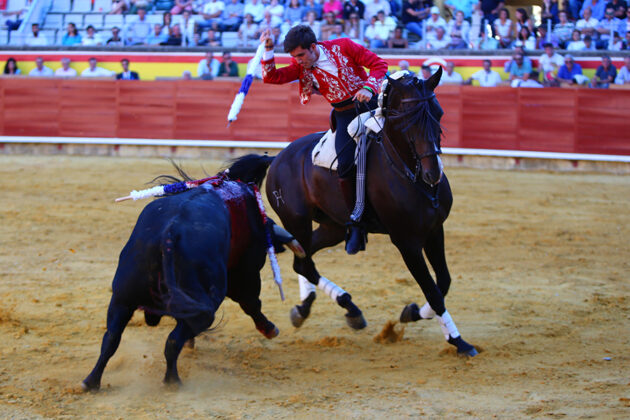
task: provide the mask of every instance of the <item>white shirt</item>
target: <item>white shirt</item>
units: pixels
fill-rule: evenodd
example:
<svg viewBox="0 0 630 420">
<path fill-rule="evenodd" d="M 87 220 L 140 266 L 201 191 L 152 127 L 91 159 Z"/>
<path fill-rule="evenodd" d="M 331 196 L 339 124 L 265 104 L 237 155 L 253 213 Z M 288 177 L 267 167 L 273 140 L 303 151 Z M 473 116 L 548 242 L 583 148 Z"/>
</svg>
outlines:
<svg viewBox="0 0 630 420">
<path fill-rule="evenodd" d="M 440 80 L 439 85 L 448 84 L 462 84 L 463 80 L 462 76 L 458 73 L 454 71 L 453 71 L 451 75 L 449 75 L 445 70 L 442 75 Z"/>
<path fill-rule="evenodd" d="M 197 70 L 197 77 L 202 77 L 204 74 L 211 73 L 212 77 L 214 78 L 218 76 L 219 72 L 220 63 L 217 59 L 213 58 L 210 65 L 211 69 L 208 69 L 207 61 L 208 60 L 204 58 L 199 62 Z"/>
<path fill-rule="evenodd" d="M 544 72 L 548 72 L 553 71 L 557 68 L 561 67 L 564 63 L 564 58 L 559 54 L 554 52 L 554 54 L 550 57 L 545 53 L 541 55 L 539 59 L 539 63 L 542 68 Z"/>
<path fill-rule="evenodd" d="M 247 14 L 251 14 L 253 18 L 254 22 L 260 22 L 264 17 L 264 9 L 265 9 L 264 5 L 260 2 L 259 2 L 255 5 L 251 3 L 247 3 L 244 8 L 243 15 L 244 16 Z"/>
<path fill-rule="evenodd" d="M 92 71 L 89 67 L 82 72 L 81 75 L 83 77 L 110 77 L 114 75 L 114 72 L 105 69 L 97 66 Z"/>
<path fill-rule="evenodd" d="M 29 76 L 42 77 L 48 77 L 53 76 L 53 70 L 46 66 L 43 66 L 41 71 L 36 67 L 29 72 Z"/>
<path fill-rule="evenodd" d="M 483 69 L 474 73 L 471 77 L 472 79 L 477 80 L 482 87 L 494 87 L 503 82 L 498 72 L 491 70 L 487 72 Z"/>
<path fill-rule="evenodd" d="M 26 38 L 25 45 L 30 46 L 47 46 L 48 44 L 47 38 L 42 34 L 38 32 L 38 36 L 36 37 L 31 34 Z"/>
<path fill-rule="evenodd" d="M 586 28 L 590 28 L 594 29 L 599 25 L 599 21 L 592 17 L 589 20 L 581 19 L 576 22 L 575 28 L 581 31 Z"/>
<path fill-rule="evenodd" d="M 82 40 L 81 44 L 85 46 L 95 46 L 103 44 L 98 35 L 95 34 L 93 37 L 88 37 L 87 35 L 82 38 Z"/>
<path fill-rule="evenodd" d="M 203 14 L 212 15 L 218 12 L 222 12 L 225 8 L 225 6 L 224 2 L 217 0 L 218 1 L 213 1 L 206 3 L 203 10 Z"/>
<path fill-rule="evenodd" d="M 615 79 L 615 84 L 619 84 L 630 83 L 630 71 L 627 66 L 623 66 L 619 71 L 616 78 Z"/>
<path fill-rule="evenodd" d="M 364 18 L 368 21 L 374 16 L 376 16 L 378 12 L 382 10 L 385 14 L 385 16 L 391 15 L 391 7 L 388 1 L 384 0 L 378 0 L 378 2 L 367 0 L 364 1 L 365 9 L 364 14 Z"/>
<path fill-rule="evenodd" d="M 62 66 L 61 68 L 57 69 L 54 74 L 57 77 L 76 77 L 78 72 L 74 69 L 69 67 L 67 70 L 64 70 Z"/>
</svg>

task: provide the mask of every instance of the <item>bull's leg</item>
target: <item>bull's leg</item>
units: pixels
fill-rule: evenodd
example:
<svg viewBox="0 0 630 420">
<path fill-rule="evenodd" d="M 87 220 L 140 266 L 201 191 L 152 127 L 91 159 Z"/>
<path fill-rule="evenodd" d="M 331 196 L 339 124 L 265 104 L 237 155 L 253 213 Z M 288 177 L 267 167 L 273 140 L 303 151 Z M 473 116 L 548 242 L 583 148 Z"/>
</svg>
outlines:
<svg viewBox="0 0 630 420">
<path fill-rule="evenodd" d="M 185 343 L 189 340 L 195 337 L 195 335 L 193 331 L 184 320 L 177 320 L 177 324 L 167 339 L 164 352 L 167 366 L 165 376 L 163 382 L 167 384 L 181 384 L 177 369 L 177 359 Z M 209 315 L 209 319 L 208 326 L 210 326 L 214 319 L 213 315 Z"/>
<path fill-rule="evenodd" d="M 301 304 L 294 307 L 291 311 L 291 322 L 296 327 L 300 327 L 310 314 L 311 306 L 316 296 L 315 285 L 324 291 L 330 298 L 347 311 L 345 315 L 347 324 L 354 329 L 363 329 L 367 324 L 361 311 L 352 301 L 351 295 L 328 279 L 319 275 L 311 256 L 321 249 L 335 245 L 343 241 L 345 237 L 345 227 L 330 223 L 322 223 L 311 235 L 311 240 L 304 242 L 298 237 L 299 242 L 311 244 L 306 250 L 307 256 L 301 259 L 296 255 L 294 259 L 294 269 L 299 275 Z"/>
<path fill-rule="evenodd" d="M 113 355 L 117 349 L 121 339 L 122 333 L 133 314 L 135 307 L 131 307 L 119 302 L 113 297 L 108 308 L 107 319 L 107 330 L 103 337 L 100 356 L 95 366 L 90 374 L 83 380 L 82 384 L 83 390 L 95 390 L 100 388 L 102 374 L 108 361 Z"/>
</svg>

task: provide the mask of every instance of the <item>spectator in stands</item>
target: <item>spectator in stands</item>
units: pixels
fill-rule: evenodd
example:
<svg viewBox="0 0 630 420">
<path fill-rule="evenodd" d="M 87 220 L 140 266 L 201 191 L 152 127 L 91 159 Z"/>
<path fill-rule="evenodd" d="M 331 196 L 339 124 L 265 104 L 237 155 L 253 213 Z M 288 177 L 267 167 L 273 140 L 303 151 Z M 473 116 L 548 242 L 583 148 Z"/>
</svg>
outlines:
<svg viewBox="0 0 630 420">
<path fill-rule="evenodd" d="M 514 59 L 511 64 L 509 70 L 509 80 L 512 81 L 518 79 L 527 80 L 532 70 L 531 62 L 525 62 L 523 55 L 519 54 L 515 54 Z"/>
<path fill-rule="evenodd" d="M 514 43 L 515 47 L 522 47 L 528 50 L 532 50 L 536 48 L 536 38 L 532 35 L 527 27 L 523 26 L 519 32 L 516 42 Z"/>
<path fill-rule="evenodd" d="M 613 38 L 611 43 L 608 49 L 614 51 L 620 51 L 624 49 L 624 42 L 621 38 L 618 32 L 613 32 Z"/>
<path fill-rule="evenodd" d="M 551 21 L 552 25 L 558 23 L 558 13 L 559 9 L 558 0 L 543 0 L 541 16 L 542 25 L 546 26 L 548 21 Z"/>
<path fill-rule="evenodd" d="M 97 65 L 98 63 L 96 57 L 91 57 L 88 62 L 90 66 L 82 72 L 81 75 L 83 77 L 111 77 L 116 73 L 98 66 Z"/>
<path fill-rule="evenodd" d="M 544 49 L 544 45 L 548 43 L 552 45 L 555 49 L 558 45 L 557 39 L 553 33 L 549 34 L 547 32 L 547 26 L 542 25 L 537 28 L 538 36 L 536 42 L 536 49 Z"/>
<path fill-rule="evenodd" d="M 180 25 L 176 24 L 172 26 L 170 30 L 170 34 L 165 42 L 164 42 L 159 45 L 170 46 L 181 46 L 183 41 L 183 37 L 182 35 Z"/>
<path fill-rule="evenodd" d="M 426 41 L 429 42 L 433 40 L 437 37 L 437 33 L 436 28 L 441 27 L 446 31 L 447 26 L 445 21 L 440 15 L 440 9 L 436 6 L 432 6 L 430 9 L 430 17 L 424 21 L 425 30 L 426 34 Z"/>
<path fill-rule="evenodd" d="M 590 35 L 586 35 L 583 40 L 584 42 L 584 49 L 581 51 L 595 51 L 596 49 L 595 44 L 592 39 Z"/>
<path fill-rule="evenodd" d="M 134 71 L 130 71 L 129 67 L 130 63 L 128 59 L 124 58 L 121 61 L 121 66 L 123 70 L 122 72 L 116 75 L 116 79 L 121 80 L 138 80 L 140 79 L 138 73 Z"/>
<path fill-rule="evenodd" d="M 582 8 L 580 12 L 580 16 L 583 17 L 585 16 L 584 11 L 589 7 L 592 13 L 592 17 L 599 21 L 604 18 L 605 9 L 606 5 L 606 0 L 584 0 Z"/>
<path fill-rule="evenodd" d="M 342 38 L 347 38 L 347 33 L 346 35 L 343 31 L 343 27 L 342 23 L 338 23 L 333 29 L 333 32 L 329 35 L 329 40 L 332 40 Z M 279 45 L 281 44 L 277 44 L 275 45 Z"/>
<path fill-rule="evenodd" d="M 184 10 L 181 15 L 180 26 L 182 30 L 182 45 L 187 46 L 196 46 L 200 39 L 197 30 L 198 23 L 196 18 L 192 15 L 190 11 Z"/>
<path fill-rule="evenodd" d="M 169 12 L 173 15 L 177 15 L 183 13 L 184 9 L 192 13 L 194 12 L 194 1 L 192 0 L 175 0 L 175 3 L 173 7 Z"/>
<path fill-rule="evenodd" d="M 615 79 L 615 84 L 622 85 L 630 85 L 630 56 L 626 56 L 624 60 L 625 65 L 621 67 Z"/>
<path fill-rule="evenodd" d="M 304 24 L 310 27 L 313 31 L 317 39 L 321 39 L 321 22 L 316 19 L 317 15 L 314 10 L 310 10 L 306 15 L 306 19 Z M 359 21 L 360 32 L 361 36 L 363 33 L 362 26 Z M 359 43 L 363 43 L 363 37 L 360 37 L 361 41 Z"/>
<path fill-rule="evenodd" d="M 627 8 L 624 12 L 624 17 L 620 19 L 620 24 L 619 29 L 622 35 L 622 36 L 626 36 L 627 33 L 630 32 L 630 8 Z"/>
<path fill-rule="evenodd" d="M 242 23 L 244 15 L 244 5 L 238 0 L 232 0 L 226 5 L 222 15 L 222 22 L 219 28 L 223 31 L 237 31 Z"/>
<path fill-rule="evenodd" d="M 624 43 L 624 50 L 630 50 L 630 31 L 629 29 L 626 33 Z"/>
<path fill-rule="evenodd" d="M 483 29 L 481 33 L 481 38 L 477 41 L 479 46 L 475 46 L 474 45 L 475 49 L 484 50 L 494 50 L 498 49 L 499 44 L 497 40 L 489 34 L 487 30 Z"/>
<path fill-rule="evenodd" d="M 499 11 L 499 16 L 494 22 L 494 32 L 498 38 L 500 48 L 510 48 L 512 43 L 514 40 L 514 26 L 513 22 L 509 18 L 509 13 L 507 9 L 503 8 Z"/>
<path fill-rule="evenodd" d="M 563 10 L 558 13 L 559 18 L 559 22 L 553 27 L 553 33 L 558 40 L 560 48 L 566 48 L 571 39 L 572 33 L 575 28 L 575 24 L 568 21 L 568 16 L 566 11 Z"/>
<path fill-rule="evenodd" d="M 232 60 L 231 53 L 228 51 L 223 51 L 223 59 L 219 67 L 218 74 L 219 77 L 239 77 L 238 64 Z"/>
<path fill-rule="evenodd" d="M 207 51 L 205 57 L 198 64 L 197 73 L 197 77 L 202 78 L 208 79 L 212 79 L 217 77 L 219 73 L 220 63 L 217 59 L 213 57 L 213 51 Z"/>
<path fill-rule="evenodd" d="M 444 27 L 438 26 L 435 31 L 436 31 L 436 37 L 427 41 L 426 46 L 427 49 L 438 50 L 445 49 L 451 45 L 451 39 L 446 33 Z"/>
<path fill-rule="evenodd" d="M 487 59 L 483 61 L 483 69 L 476 72 L 468 79 L 465 82 L 465 84 L 471 84 L 473 80 L 477 80 L 482 87 L 495 87 L 502 83 L 501 77 L 497 72 L 491 69 L 491 61 Z"/>
<path fill-rule="evenodd" d="M 45 66 L 44 65 L 44 61 L 43 57 L 37 57 L 35 61 L 36 65 L 36 67 L 29 72 L 29 76 L 40 77 L 51 77 L 55 74 L 54 73 L 49 67 Z"/>
<path fill-rule="evenodd" d="M 140 8 L 137 15 L 138 19 L 133 21 L 127 26 L 126 35 L 126 41 L 127 45 L 138 45 L 145 44 L 148 38 L 152 31 L 151 25 L 146 18 L 146 9 Z"/>
<path fill-rule="evenodd" d="M 408 31 L 416 35 L 421 39 L 423 36 L 422 21 L 429 16 L 430 7 L 425 7 L 425 2 L 421 0 L 404 0 L 402 4 L 402 23 Z"/>
<path fill-rule="evenodd" d="M 365 11 L 364 16 L 366 20 L 372 17 L 377 15 L 379 11 L 383 11 L 386 17 L 391 15 L 391 6 L 387 0 L 366 0 L 365 5 Z"/>
<path fill-rule="evenodd" d="M 182 80 L 192 80 L 192 73 L 188 70 L 184 70 L 182 74 Z"/>
<path fill-rule="evenodd" d="M 579 51 L 584 49 L 585 45 L 581 38 L 581 34 L 579 30 L 575 28 L 572 32 L 571 39 L 566 45 L 566 49 L 570 51 Z"/>
<path fill-rule="evenodd" d="M 153 34 L 149 35 L 146 40 L 146 45 L 159 45 L 167 40 L 168 36 L 167 34 L 163 33 L 161 24 L 155 24 L 154 26 L 154 30 Z"/>
<path fill-rule="evenodd" d="M 70 67 L 70 59 L 65 57 L 61 59 L 61 67 L 56 70 L 55 72 L 55 76 L 58 77 L 76 77 L 78 72 L 74 69 Z"/>
<path fill-rule="evenodd" d="M 259 27 L 257 23 L 255 23 L 252 14 L 248 13 L 245 16 L 245 21 L 241 25 L 238 31 L 240 42 L 243 47 L 252 47 L 258 45 L 258 39 Z"/>
<path fill-rule="evenodd" d="M 503 0 L 480 0 L 481 9 L 483 13 L 483 17 L 487 22 L 494 30 L 494 26 L 493 24 L 495 19 L 497 19 L 500 10 L 504 8 L 504 4 L 505 4 Z"/>
<path fill-rule="evenodd" d="M 332 13 L 336 19 L 343 19 L 343 14 L 344 6 L 340 0 L 326 0 L 323 4 L 322 8 L 324 14 L 328 13 Z"/>
<path fill-rule="evenodd" d="M 96 29 L 91 25 L 89 25 L 86 29 L 86 34 L 82 38 L 82 45 L 85 46 L 98 46 L 102 45 L 102 41 L 100 37 L 97 33 Z"/>
<path fill-rule="evenodd" d="M 464 20 L 464 12 L 460 10 L 455 12 L 455 18 L 450 20 L 447 27 L 447 34 L 451 40 L 450 45 L 447 47 L 450 49 L 464 49 L 468 47 L 469 37 L 470 25 L 468 21 Z"/>
<path fill-rule="evenodd" d="M 570 85 L 575 84 L 574 76 L 578 75 L 582 75 L 582 68 L 577 62 L 576 64 L 573 55 L 567 54 L 564 58 L 564 64 L 560 68 L 557 77 L 558 83 L 565 85 Z"/>
<path fill-rule="evenodd" d="M 225 3 L 220 0 L 210 0 L 204 5 L 202 13 L 203 21 L 199 23 L 202 28 L 207 28 L 218 27 L 221 23 L 221 16 L 225 8 Z"/>
<path fill-rule="evenodd" d="M 407 71 L 411 76 L 415 75 L 415 73 L 409 69 L 409 62 L 405 60 L 401 60 L 398 64 L 400 71 Z"/>
<path fill-rule="evenodd" d="M 294 25 L 299 24 L 302 20 L 304 8 L 300 5 L 300 0 L 290 0 L 288 5 L 285 9 L 284 13 L 283 20 L 290 23 L 290 25 Z"/>
<path fill-rule="evenodd" d="M 273 17 L 269 11 L 265 11 L 264 14 L 263 20 L 259 23 L 259 32 L 263 32 L 267 30 L 271 31 L 274 27 L 278 26 L 274 21 Z"/>
<path fill-rule="evenodd" d="M 582 36 L 590 35 L 591 37 L 596 39 L 597 35 L 596 29 L 600 22 L 592 16 L 592 12 L 590 7 L 583 10 L 583 18 L 576 22 L 576 29 L 580 30 Z"/>
<path fill-rule="evenodd" d="M 67 33 L 63 35 L 62 42 L 62 46 L 70 46 L 82 43 L 82 38 L 79 34 L 75 24 L 71 22 L 67 24 Z"/>
<path fill-rule="evenodd" d="M 171 28 L 173 25 L 172 18 L 172 14 L 171 16 L 170 12 L 165 12 L 162 17 L 163 17 L 163 22 L 161 26 L 162 34 L 163 35 L 165 36 L 165 40 L 169 37 L 171 32 Z"/>
<path fill-rule="evenodd" d="M 200 46 L 208 46 L 217 47 L 221 46 L 221 33 L 216 31 L 212 29 L 205 32 L 200 40 L 197 45 Z"/>
<path fill-rule="evenodd" d="M 402 27 L 396 27 L 393 33 L 390 37 L 388 41 L 388 48 L 400 48 L 404 49 L 408 48 L 408 39 L 403 37 L 403 31 Z"/>
<path fill-rule="evenodd" d="M 106 45 L 111 46 L 124 46 L 124 41 L 120 36 L 120 30 L 118 27 L 114 26 L 111 30 L 112 34 L 111 38 L 107 39 Z"/>
<path fill-rule="evenodd" d="M 265 7 L 265 11 L 271 14 L 273 26 L 279 26 L 283 22 L 284 12 L 284 6 L 277 1 L 279 0 L 271 0 L 269 4 Z"/>
<path fill-rule="evenodd" d="M 260 0 L 251 0 L 245 4 L 244 11 L 244 15 L 251 14 L 254 22 L 258 24 L 263 20 L 264 16 L 265 7 Z"/>
<path fill-rule="evenodd" d="M 19 75 L 21 74 L 21 70 L 18 67 L 17 61 L 13 57 L 9 57 L 6 62 L 4 67 L 4 71 L 3 74 L 12 76 Z"/>
<path fill-rule="evenodd" d="M 378 13 L 377 17 L 373 17 L 371 23 L 366 29 L 364 34 L 366 41 L 370 48 L 383 48 L 387 46 L 387 42 L 393 29 L 385 22 L 385 15 L 383 11 Z"/>
<path fill-rule="evenodd" d="M 526 55 L 524 47 L 521 45 L 519 45 L 514 47 L 511 60 L 506 61 L 504 64 L 504 70 L 505 74 L 510 72 L 510 68 L 513 62 L 515 62 L 515 57 L 520 54 L 523 58 L 523 61 L 528 63 L 529 66 L 533 68 L 531 59 Z"/>
<path fill-rule="evenodd" d="M 539 57 L 538 62 L 538 72 L 543 75 L 543 80 L 549 81 L 554 80 L 558 70 L 564 63 L 564 60 L 562 56 L 554 51 L 553 45 L 549 43 L 545 43 L 543 46 L 545 52 Z"/>
<path fill-rule="evenodd" d="M 519 33 L 522 27 L 527 27 L 531 34 L 535 28 L 533 22 L 529 17 L 527 11 L 523 8 L 517 8 L 515 14 L 515 32 Z"/>
<path fill-rule="evenodd" d="M 511 83 L 511 87 L 538 88 L 543 88 L 544 86 L 538 82 L 539 75 L 537 71 L 533 70 L 528 76 L 527 78 L 519 79 L 514 79 Z"/>
<path fill-rule="evenodd" d="M 463 77 L 459 73 L 454 71 L 455 66 L 453 62 L 447 62 L 446 66 L 446 70 L 443 74 L 440 80 L 439 85 L 459 85 L 463 84 Z"/>
<path fill-rule="evenodd" d="M 473 11 L 470 20 L 471 25 L 469 33 L 469 48 L 478 48 L 480 43 L 482 28 L 483 13 L 481 9 L 481 2 L 473 3 Z"/>
<path fill-rule="evenodd" d="M 122 14 L 126 12 L 128 8 L 127 2 L 124 0 L 112 0 L 112 6 L 110 11 L 109 14 Z"/>
<path fill-rule="evenodd" d="M 599 40 L 596 44 L 596 47 L 600 49 L 609 49 L 609 45 L 614 32 L 619 30 L 620 25 L 621 21 L 614 16 L 614 9 L 611 7 L 606 7 L 605 12 L 605 17 L 601 19 L 596 29 L 596 30 L 599 35 Z"/>
<path fill-rule="evenodd" d="M 607 55 L 602 56 L 602 64 L 597 69 L 595 75 L 593 79 L 593 87 L 598 88 L 608 88 L 611 83 L 613 83 L 617 75 L 617 71 L 614 65 L 612 65 L 611 58 Z"/>
<path fill-rule="evenodd" d="M 39 28 L 39 24 L 33 23 L 31 26 L 32 33 L 26 38 L 25 45 L 30 46 L 48 46 L 48 41 L 45 35 L 41 34 Z"/>
<path fill-rule="evenodd" d="M 430 66 L 426 65 L 422 65 L 421 68 L 421 75 L 423 80 L 425 80 L 429 79 L 432 74 L 432 71 Z"/>
<path fill-rule="evenodd" d="M 335 26 L 339 23 L 336 18 L 334 13 L 330 12 L 331 13 L 324 13 L 324 19 L 322 23 L 320 28 L 321 32 L 321 41 L 329 40 L 335 29 Z"/>
<path fill-rule="evenodd" d="M 345 2 L 343 9 L 343 20 L 349 20 L 353 14 L 359 15 L 359 19 L 363 19 L 365 11 L 365 4 L 360 0 L 349 0 Z"/>
<path fill-rule="evenodd" d="M 152 6 L 153 0 L 130 0 L 130 4 L 129 13 L 132 14 L 137 14 L 137 10 L 141 8 L 143 8 L 147 10 L 150 10 Z"/>
<path fill-rule="evenodd" d="M 444 3 L 445 10 L 449 12 L 452 18 L 456 18 L 455 17 L 458 11 L 461 11 L 464 15 L 464 19 L 471 19 L 473 8 L 473 4 L 477 1 L 471 0 L 446 0 Z"/>
</svg>

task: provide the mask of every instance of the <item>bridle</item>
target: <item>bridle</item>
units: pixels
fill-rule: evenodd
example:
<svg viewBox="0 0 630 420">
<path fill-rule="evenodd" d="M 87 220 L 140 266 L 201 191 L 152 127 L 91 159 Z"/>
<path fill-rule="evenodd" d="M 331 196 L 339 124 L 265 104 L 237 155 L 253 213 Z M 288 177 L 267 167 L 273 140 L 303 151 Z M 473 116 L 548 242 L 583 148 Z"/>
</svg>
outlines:
<svg viewBox="0 0 630 420">
<path fill-rule="evenodd" d="M 416 103 L 416 105 L 402 112 L 388 108 L 389 104 L 392 82 L 389 81 L 383 93 L 383 99 L 381 109 L 382 113 L 386 120 L 391 122 L 403 135 L 405 142 L 409 147 L 414 160 L 414 170 L 411 170 L 400 155 L 393 143 L 383 128 L 383 139 L 387 141 L 400 164 L 396 165 L 383 143 L 379 142 L 390 165 L 399 175 L 410 180 L 414 185 L 421 177 L 422 166 L 421 159 L 442 153 L 440 144 L 441 126 L 439 122 L 430 111 L 430 105 L 435 96 L 434 92 L 427 93 L 423 82 L 421 91 L 417 97 L 401 99 L 401 103 Z M 427 140 L 433 147 L 429 151 L 421 155 L 416 152 L 415 141 L 406 134 L 409 129 L 416 124 L 422 124 L 425 137 L 431 137 Z M 430 197 L 435 208 L 437 189 L 435 189 L 435 197 Z M 413 82 L 414 87 L 418 87 L 420 80 Z M 440 127 L 433 131 L 432 127 Z"/>
</svg>

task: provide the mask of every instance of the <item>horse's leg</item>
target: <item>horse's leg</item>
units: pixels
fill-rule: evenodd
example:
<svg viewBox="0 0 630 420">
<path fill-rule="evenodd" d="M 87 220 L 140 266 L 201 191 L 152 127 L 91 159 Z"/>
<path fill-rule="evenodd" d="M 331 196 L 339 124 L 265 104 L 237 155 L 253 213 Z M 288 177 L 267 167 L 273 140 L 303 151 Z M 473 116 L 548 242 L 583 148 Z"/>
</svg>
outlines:
<svg viewBox="0 0 630 420">
<path fill-rule="evenodd" d="M 119 345 L 123 331 L 134 313 L 135 308 L 118 301 L 113 297 L 108 308 L 107 319 L 107 330 L 103 337 L 100 356 L 95 366 L 89 375 L 83 380 L 82 384 L 83 390 L 95 390 L 100 388 L 101 378 L 105 367 L 109 359 L 113 356 Z"/>
<path fill-rule="evenodd" d="M 423 249 L 436 275 L 437 285 L 444 298 L 446 297 L 451 283 L 451 279 L 446 260 L 445 254 L 443 225 L 439 225 L 437 228 L 430 232 Z M 400 318 L 401 322 L 406 322 L 417 321 L 421 319 L 433 319 L 436 314 L 427 301 L 425 303 L 421 308 L 415 303 L 407 305 L 404 309 Z"/>
<path fill-rule="evenodd" d="M 399 250 L 408 268 L 416 280 L 423 292 L 431 308 L 435 311 L 437 319 L 447 342 L 457 347 L 458 353 L 473 356 L 477 354 L 476 349 L 471 345 L 463 340 L 451 316 L 445 308 L 443 295 L 437 285 L 433 280 L 427 266 L 419 246 L 407 241 L 399 241 L 392 239 L 392 240 Z"/>
<path fill-rule="evenodd" d="M 363 329 L 367 324 L 361 311 L 352 301 L 351 295 L 328 279 L 320 275 L 316 268 L 311 256 L 321 249 L 335 245 L 343 241 L 345 237 L 345 231 L 344 227 L 331 223 L 323 223 L 314 231 L 310 232 L 310 238 L 306 237 L 304 243 L 298 236 L 294 234 L 300 243 L 310 245 L 305 248 L 306 254 L 305 258 L 294 257 L 294 269 L 299 275 L 301 305 L 296 305 L 291 311 L 290 315 L 292 323 L 295 327 L 300 327 L 310 314 L 311 307 L 316 297 L 315 286 L 317 286 L 339 305 L 347 311 L 345 315 L 347 324 L 354 329 Z M 305 231 L 303 236 L 307 236 Z"/>
<path fill-rule="evenodd" d="M 188 325 L 185 320 L 178 319 L 176 326 L 169 335 L 166 341 L 164 352 L 167 366 L 165 376 L 163 380 L 164 384 L 181 384 L 177 368 L 177 359 L 185 343 L 189 340 L 194 338 L 196 334 Z M 194 325 L 205 325 L 207 329 L 214 320 L 214 314 L 203 314 L 197 316 Z"/>
</svg>

